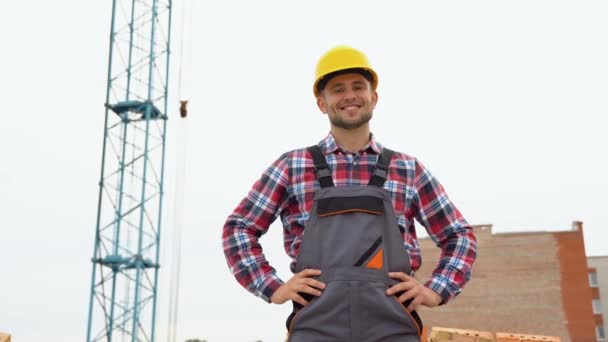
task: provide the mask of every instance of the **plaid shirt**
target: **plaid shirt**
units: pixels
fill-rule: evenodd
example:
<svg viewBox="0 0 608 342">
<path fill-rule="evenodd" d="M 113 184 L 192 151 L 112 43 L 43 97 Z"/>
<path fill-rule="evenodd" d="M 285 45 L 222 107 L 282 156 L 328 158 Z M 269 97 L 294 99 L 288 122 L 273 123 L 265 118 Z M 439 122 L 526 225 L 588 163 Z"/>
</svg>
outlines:
<svg viewBox="0 0 608 342">
<path fill-rule="evenodd" d="M 284 249 L 292 259 L 292 269 L 301 244 L 303 231 L 313 205 L 314 190 L 321 188 L 315 177 L 314 164 L 311 156 L 306 149 L 299 149 L 284 154 L 267 169 L 227 220 L 223 229 L 223 248 L 229 266 L 237 281 L 248 290 L 267 301 L 283 282 L 266 260 L 258 240 L 268 229 L 272 222 L 280 215 L 284 229 Z M 442 250 L 439 262 L 426 286 L 440 294 L 445 303 L 457 295 L 470 278 L 472 265 L 476 257 L 476 240 L 471 227 L 447 196 L 442 186 L 416 158 L 397 152 L 390 162 L 389 175 L 383 187 L 389 191 L 405 247 L 409 254 L 413 271 L 418 270 L 421 264 L 421 256 L 414 224 L 414 219 L 424 226 L 432 239 Z M 330 133 L 319 145 L 331 170 L 335 186 L 362 186 L 368 184 L 375 165 L 383 147 L 372 137 L 368 145 L 355 154 L 348 152 L 339 146 Z"/>
</svg>

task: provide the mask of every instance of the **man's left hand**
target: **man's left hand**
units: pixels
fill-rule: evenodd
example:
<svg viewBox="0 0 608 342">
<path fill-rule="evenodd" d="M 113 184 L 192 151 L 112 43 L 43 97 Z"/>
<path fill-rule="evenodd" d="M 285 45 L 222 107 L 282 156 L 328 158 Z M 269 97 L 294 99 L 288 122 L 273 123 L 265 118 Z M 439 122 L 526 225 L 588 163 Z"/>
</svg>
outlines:
<svg viewBox="0 0 608 342">
<path fill-rule="evenodd" d="M 414 299 L 407 308 L 408 311 L 416 310 L 419 305 L 423 305 L 429 307 L 434 307 L 440 304 L 442 300 L 441 296 L 432 290 L 423 285 L 414 278 L 402 272 L 389 272 L 388 274 L 391 278 L 399 280 L 400 282 L 389 288 L 386 292 L 387 295 L 393 295 L 398 292 L 405 291 L 402 295 L 397 298 L 399 302 L 403 303 L 410 299 Z"/>
</svg>

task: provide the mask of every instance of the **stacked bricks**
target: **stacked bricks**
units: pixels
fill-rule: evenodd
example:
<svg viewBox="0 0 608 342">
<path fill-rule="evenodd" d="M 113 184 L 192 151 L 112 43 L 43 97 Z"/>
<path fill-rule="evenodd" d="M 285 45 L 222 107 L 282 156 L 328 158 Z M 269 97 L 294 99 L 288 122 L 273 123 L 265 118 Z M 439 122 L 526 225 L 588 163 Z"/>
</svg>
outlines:
<svg viewBox="0 0 608 342">
<path fill-rule="evenodd" d="M 429 336 L 428 342 L 561 342 L 560 338 L 555 336 L 528 335 L 526 334 L 502 333 L 496 333 L 495 337 L 491 332 L 447 328 L 437 327 L 433 327 Z"/>
<path fill-rule="evenodd" d="M 445 341 L 456 342 L 495 342 L 494 336 L 489 332 L 485 332 L 469 330 L 455 329 L 446 328 L 438 327 L 433 327 L 431 331 L 430 336 L 427 342 L 441 342 Z"/>
<path fill-rule="evenodd" d="M 550 336 L 530 335 L 522 334 L 500 333 L 496 333 L 496 342 L 560 342 L 560 337 Z"/>
</svg>

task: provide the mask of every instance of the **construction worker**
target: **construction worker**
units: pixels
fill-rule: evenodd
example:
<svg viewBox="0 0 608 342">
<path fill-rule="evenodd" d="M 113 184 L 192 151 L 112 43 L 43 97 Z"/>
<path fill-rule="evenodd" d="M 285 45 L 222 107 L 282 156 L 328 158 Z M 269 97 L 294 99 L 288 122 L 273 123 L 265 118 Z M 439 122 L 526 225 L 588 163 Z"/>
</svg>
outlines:
<svg viewBox="0 0 608 342">
<path fill-rule="evenodd" d="M 471 227 L 447 196 L 437 179 L 414 157 L 385 148 L 370 132 L 369 123 L 378 100 L 378 77 L 363 52 L 347 46 L 338 46 L 325 53 L 318 62 L 313 90 L 319 110 L 328 116 L 331 128 L 329 134 L 316 145 L 284 153 L 268 168 L 228 218 L 223 229 L 223 247 L 228 264 L 237 281 L 250 292 L 271 303 L 282 304 L 291 300 L 295 307 L 287 322 L 289 341 L 419 341 L 423 325 L 415 310 L 419 306 L 434 307 L 448 302 L 459 294 L 471 275 L 472 265 L 476 257 L 476 241 Z M 290 268 L 295 274 L 286 281 L 280 279 L 263 254 L 259 239 L 279 215 L 284 226 L 284 248 L 293 261 Z M 414 219 L 420 223 L 443 252 L 430 279 L 423 283 L 412 276 L 422 263 L 414 225 Z"/>
</svg>

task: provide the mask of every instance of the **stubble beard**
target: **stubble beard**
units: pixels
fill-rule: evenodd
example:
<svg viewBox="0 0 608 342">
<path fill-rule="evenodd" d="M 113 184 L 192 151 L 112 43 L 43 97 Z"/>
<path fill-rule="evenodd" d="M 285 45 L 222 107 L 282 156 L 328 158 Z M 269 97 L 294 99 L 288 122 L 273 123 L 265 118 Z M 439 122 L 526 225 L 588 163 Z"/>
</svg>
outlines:
<svg viewBox="0 0 608 342">
<path fill-rule="evenodd" d="M 371 119 L 373 115 L 371 111 L 366 114 L 362 115 L 359 120 L 352 122 L 347 122 L 343 120 L 339 117 L 330 115 L 329 118 L 332 125 L 346 130 L 354 130 L 359 128 L 363 126 L 368 123 Z"/>
</svg>

